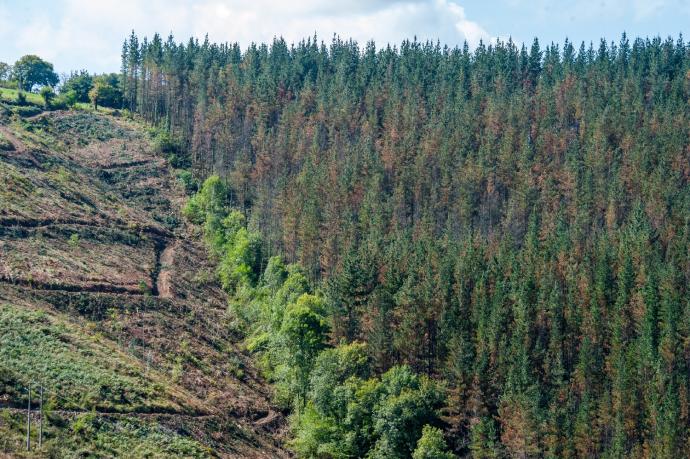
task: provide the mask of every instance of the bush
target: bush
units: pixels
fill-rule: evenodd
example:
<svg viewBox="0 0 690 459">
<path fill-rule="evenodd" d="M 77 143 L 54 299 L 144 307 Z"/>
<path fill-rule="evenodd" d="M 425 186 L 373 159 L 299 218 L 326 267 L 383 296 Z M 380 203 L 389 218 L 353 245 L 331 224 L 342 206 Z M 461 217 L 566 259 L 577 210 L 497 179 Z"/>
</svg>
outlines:
<svg viewBox="0 0 690 459">
<path fill-rule="evenodd" d="M 61 93 L 59 97 L 60 101 L 69 107 L 72 107 L 79 101 L 77 92 L 73 90 L 67 90 L 69 91 L 61 92 Z"/>
<path fill-rule="evenodd" d="M 179 169 L 189 168 L 191 164 L 190 158 L 185 154 L 182 142 L 180 138 L 165 131 L 152 131 L 155 133 L 154 142 L 154 147 L 157 152 L 165 156 L 172 167 Z"/>
<path fill-rule="evenodd" d="M 69 245 L 72 247 L 76 247 L 79 245 L 79 241 L 80 239 L 78 234 L 77 233 L 74 233 L 70 236 L 69 241 Z"/>
<path fill-rule="evenodd" d="M 182 184 L 187 194 L 192 194 L 198 191 L 199 185 L 198 181 L 194 178 L 192 172 L 185 170 L 181 170 L 177 172 L 177 177 L 178 181 Z"/>
<path fill-rule="evenodd" d="M 56 97 L 56 98 L 52 100 L 48 108 L 50 110 L 65 110 L 70 107 L 70 106 L 66 100 L 62 97 Z"/>
<path fill-rule="evenodd" d="M 190 198 L 183 210 L 183 215 L 190 221 L 197 224 L 204 224 L 209 217 L 214 217 L 218 218 L 226 212 L 228 201 L 228 189 L 218 176 L 214 175 L 206 179 L 199 192 Z"/>
<path fill-rule="evenodd" d="M 24 106 L 20 105 L 13 108 L 13 112 L 18 115 L 22 117 L 31 117 L 39 114 L 43 112 L 42 108 L 35 106 Z"/>
<path fill-rule="evenodd" d="M 11 151 L 15 150 L 15 146 L 7 139 L 1 134 L 0 135 L 0 151 Z"/>
<path fill-rule="evenodd" d="M 43 86 L 40 91 L 40 94 L 44 101 L 45 105 L 46 108 L 50 108 L 51 104 L 51 103 L 56 96 L 55 92 L 53 91 L 52 87 L 48 86 Z"/>
<path fill-rule="evenodd" d="M 175 137 L 171 135 L 167 132 L 164 131 L 157 134 L 154 139 L 154 144 L 157 151 L 164 154 L 179 153 L 181 149 L 181 142 Z"/>
</svg>

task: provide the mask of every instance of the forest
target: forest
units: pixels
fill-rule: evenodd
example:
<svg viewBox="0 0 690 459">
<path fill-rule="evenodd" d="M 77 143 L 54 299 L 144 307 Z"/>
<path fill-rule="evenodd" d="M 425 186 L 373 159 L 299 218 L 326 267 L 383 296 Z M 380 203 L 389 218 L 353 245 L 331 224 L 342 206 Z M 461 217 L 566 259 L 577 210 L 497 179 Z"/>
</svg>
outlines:
<svg viewBox="0 0 690 459">
<path fill-rule="evenodd" d="M 185 217 L 201 226 L 239 328 L 275 389 L 277 401 L 291 414 L 291 447 L 300 457 L 441 458 L 452 457 L 677 458 L 690 456 L 690 46 L 681 38 L 621 38 L 618 43 L 525 45 L 502 41 L 454 48 L 414 40 L 380 48 L 334 37 L 329 43 L 313 37 L 291 46 L 281 39 L 244 48 L 234 44 L 140 38 L 133 33 L 123 42 L 121 86 L 125 107 L 167 131 L 170 161 L 189 172 L 184 176 L 191 194 Z"/>
</svg>

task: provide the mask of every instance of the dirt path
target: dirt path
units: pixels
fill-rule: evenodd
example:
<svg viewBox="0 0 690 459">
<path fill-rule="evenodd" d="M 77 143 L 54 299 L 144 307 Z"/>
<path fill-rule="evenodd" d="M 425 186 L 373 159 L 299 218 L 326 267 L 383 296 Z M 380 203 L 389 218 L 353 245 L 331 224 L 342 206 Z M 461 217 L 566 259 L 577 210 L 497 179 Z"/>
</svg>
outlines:
<svg viewBox="0 0 690 459">
<path fill-rule="evenodd" d="M 174 293 L 172 283 L 173 273 L 173 265 L 176 246 L 177 242 L 165 247 L 160 257 L 160 271 L 157 280 L 157 286 L 158 296 L 162 298 L 174 298 Z"/>
<path fill-rule="evenodd" d="M 9 129 L 3 126 L 0 126 L 0 133 L 2 133 L 5 138 L 11 142 L 14 148 L 12 151 L 14 153 L 23 153 L 26 149 L 23 143 L 16 138 Z"/>
</svg>

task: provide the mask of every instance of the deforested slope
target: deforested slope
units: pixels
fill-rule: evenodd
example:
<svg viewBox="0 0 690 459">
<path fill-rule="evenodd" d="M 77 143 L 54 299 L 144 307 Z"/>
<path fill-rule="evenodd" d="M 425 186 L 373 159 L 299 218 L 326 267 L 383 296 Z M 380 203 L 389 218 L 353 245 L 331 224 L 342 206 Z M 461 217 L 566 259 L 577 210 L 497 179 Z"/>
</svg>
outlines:
<svg viewBox="0 0 690 459">
<path fill-rule="evenodd" d="M 152 146 L 151 137 L 139 123 L 102 113 L 75 111 L 46 113 L 27 119 L 4 117 L 0 129 L 7 148 L 0 149 L 0 415 L 0 452 L 30 456 L 79 457 L 95 453 L 96 457 L 284 457 L 280 440 L 284 427 L 283 416 L 270 405 L 270 391 L 237 344 L 231 316 L 227 314 L 225 295 L 216 284 L 214 269 L 197 234 L 182 222 L 178 212 L 185 199 L 184 190 L 167 161 Z M 32 386 L 35 411 L 40 387 L 44 388 L 43 446 L 36 451 L 38 414 L 34 413 L 33 452 L 25 454 L 26 388 Z"/>
</svg>

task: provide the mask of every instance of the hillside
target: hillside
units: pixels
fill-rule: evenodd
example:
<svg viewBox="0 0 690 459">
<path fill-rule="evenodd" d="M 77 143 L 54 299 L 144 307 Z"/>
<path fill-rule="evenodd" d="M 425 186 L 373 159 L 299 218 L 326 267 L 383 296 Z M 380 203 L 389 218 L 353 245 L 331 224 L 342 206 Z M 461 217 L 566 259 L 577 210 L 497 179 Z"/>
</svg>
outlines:
<svg viewBox="0 0 690 459">
<path fill-rule="evenodd" d="M 113 116 L 83 111 L 58 111 L 23 119 L 0 114 L 0 299 L 0 452 L 25 457 L 115 457 L 285 457 L 281 442 L 285 424 L 282 414 L 270 405 L 271 392 L 238 343 L 240 339 L 198 232 L 182 221 L 178 212 L 186 199 L 183 188 L 166 160 L 153 148 L 150 136 L 140 124 Z M 24 453 L 27 385 L 31 384 L 35 403 L 39 383 L 45 388 L 46 421 L 41 452 Z M 32 429 L 32 443 L 36 446 L 38 429 Z"/>
<path fill-rule="evenodd" d="M 359 45 L 351 40 L 309 38 L 293 45 L 282 39 L 254 45 L 165 40 L 159 34 L 141 40 L 133 32 L 124 43 L 120 81 L 126 107 L 180 139 L 191 153 L 191 170 L 206 182 L 184 214 L 202 224 L 220 261 L 218 272 L 240 324 L 282 400 L 292 408 L 293 446 L 301 457 L 446 457 L 443 442 L 459 457 L 540 457 L 673 458 L 690 457 L 690 45 L 682 38 L 632 38 L 622 34 L 621 39 L 522 45 L 509 40 L 452 48 L 436 42 L 404 41 L 396 46 Z"/>
<path fill-rule="evenodd" d="M 504 458 L 690 458 L 690 45 L 681 38 L 621 38 L 618 43 L 519 45 L 511 40 L 453 48 L 415 40 L 380 48 L 334 37 L 329 44 L 310 38 L 290 46 L 282 39 L 251 45 L 139 38 L 133 31 L 122 46 L 121 74 L 72 74 L 61 88 L 77 88 L 54 94 L 42 88 L 47 114 L 38 100 L 3 90 L 0 106 L 0 332 L 0 451 L 22 451 L 26 385 L 42 382 L 49 414 L 45 450 L 55 456 L 201 456 L 401 459 Z M 95 113 L 78 104 L 68 113 L 58 108 L 89 99 L 110 111 Z"/>
</svg>

